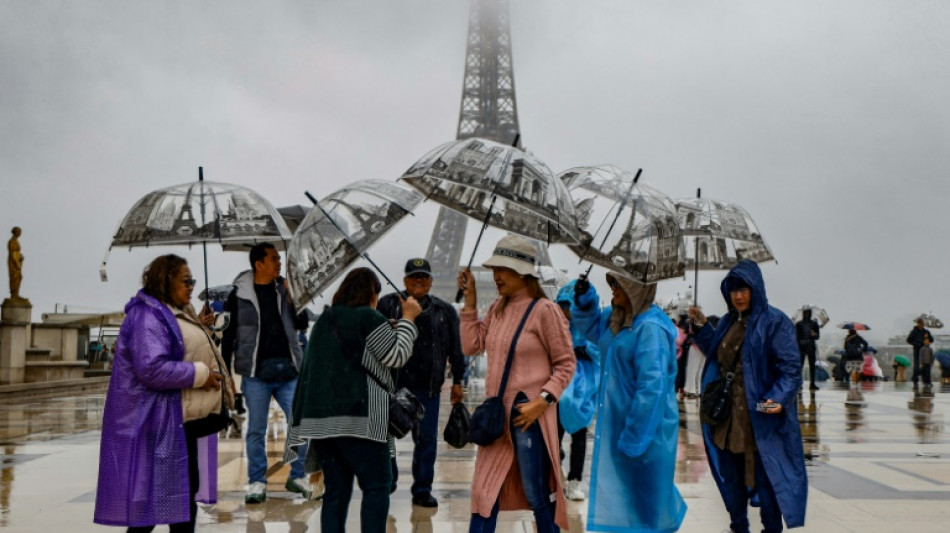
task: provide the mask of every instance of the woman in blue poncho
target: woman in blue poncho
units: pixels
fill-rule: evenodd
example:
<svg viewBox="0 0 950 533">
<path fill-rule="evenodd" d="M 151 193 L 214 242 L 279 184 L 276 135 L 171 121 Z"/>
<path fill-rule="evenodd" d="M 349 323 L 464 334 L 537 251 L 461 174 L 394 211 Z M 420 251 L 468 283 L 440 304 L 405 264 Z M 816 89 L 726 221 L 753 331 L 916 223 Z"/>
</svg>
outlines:
<svg viewBox="0 0 950 533">
<path fill-rule="evenodd" d="M 579 330 L 599 346 L 602 361 L 587 529 L 591 531 L 634 532 L 671 532 L 679 529 L 688 507 L 673 482 L 679 424 L 679 415 L 674 389 L 676 370 L 675 345 L 677 331 L 665 313 L 653 303 L 656 292 L 656 285 L 645 285 L 611 272 L 606 278 L 612 293 L 612 305 L 602 311 L 577 309 L 573 315 Z"/>
<path fill-rule="evenodd" d="M 764 282 L 759 266 L 749 260 L 741 260 L 727 275 L 720 286 L 729 310 L 714 329 L 696 307 L 689 310 L 695 324 L 702 327 L 693 340 L 707 355 L 704 386 L 733 368 L 736 378 L 732 388 L 733 404 L 729 419 L 714 426 L 703 423 L 702 429 L 709 465 L 730 517 L 730 532 L 749 533 L 748 508 L 752 494 L 757 496 L 764 533 L 777 533 L 783 530 L 782 519 L 790 529 L 804 525 L 808 489 L 803 447 L 797 412 L 797 394 L 801 381 L 801 361 L 794 326 L 785 314 L 768 304 Z"/>
</svg>

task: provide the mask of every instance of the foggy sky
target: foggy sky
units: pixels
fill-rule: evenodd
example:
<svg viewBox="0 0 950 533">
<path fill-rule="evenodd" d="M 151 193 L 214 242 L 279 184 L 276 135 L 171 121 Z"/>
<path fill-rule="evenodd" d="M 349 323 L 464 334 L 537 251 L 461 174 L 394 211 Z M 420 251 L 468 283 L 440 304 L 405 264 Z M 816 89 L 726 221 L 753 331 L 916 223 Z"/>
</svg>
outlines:
<svg viewBox="0 0 950 533">
<path fill-rule="evenodd" d="M 700 186 L 704 196 L 739 203 L 751 213 L 779 261 L 763 265 L 770 302 L 790 313 L 803 303 L 825 306 L 834 322 L 856 320 L 871 323 L 873 343 L 911 329 L 911 317 L 927 310 L 950 320 L 947 275 L 950 251 L 944 244 L 948 166 L 950 3 L 938 1 L 691 1 L 675 2 L 511 0 L 511 25 L 519 117 L 524 145 L 557 172 L 573 166 L 610 163 L 633 171 L 644 167 L 643 181 L 675 197 L 693 196 Z M 19 224 L 26 263 L 21 293 L 33 301 L 35 318 L 65 302 L 73 310 L 119 310 L 137 288 L 142 267 L 159 253 L 183 253 L 200 273 L 199 249 L 163 248 L 112 251 L 109 283 L 99 283 L 98 268 L 119 220 L 138 198 L 151 190 L 196 179 L 198 166 L 204 166 L 206 179 L 250 186 L 279 206 L 307 202 L 303 190 L 322 196 L 357 179 L 394 179 L 431 148 L 456 136 L 469 6 L 465 0 L 230 2 L 87 0 L 83 2 L 0 0 L 0 174 L 0 236 Z M 426 203 L 371 252 L 396 279 L 407 256 L 424 254 L 438 206 Z M 244 256 L 211 247 L 209 257 L 212 284 L 227 282 L 248 265 Z M 709 313 L 725 310 L 717 287 L 723 273 L 701 273 L 700 301 Z M 554 247 L 555 264 L 575 275 L 583 268 L 566 248 Z M 659 295 L 667 299 L 691 285 L 691 277 L 661 283 Z M 487 234 L 481 260 L 501 232 Z"/>
</svg>

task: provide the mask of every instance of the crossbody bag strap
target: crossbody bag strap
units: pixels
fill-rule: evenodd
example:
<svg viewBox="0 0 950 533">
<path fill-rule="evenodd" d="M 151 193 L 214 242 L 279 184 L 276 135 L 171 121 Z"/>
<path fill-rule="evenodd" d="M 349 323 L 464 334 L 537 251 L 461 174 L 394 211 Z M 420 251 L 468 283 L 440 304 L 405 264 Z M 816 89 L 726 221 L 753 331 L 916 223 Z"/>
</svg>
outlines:
<svg viewBox="0 0 950 533">
<path fill-rule="evenodd" d="M 504 371 L 497 396 L 503 396 L 512 364 L 516 347 L 519 337 L 532 310 L 539 300 L 540 299 L 535 298 L 530 303 L 513 337 L 511 345 L 508 354 Z"/>
<path fill-rule="evenodd" d="M 331 329 L 339 345 L 341 352 L 345 353 L 346 349 L 346 345 L 339 330 L 338 324 L 332 308 L 328 308 L 324 311 L 327 314 Z M 372 379 L 385 391 L 392 397 L 394 394 L 393 388 L 385 384 L 368 368 L 363 363 L 362 358 L 362 354 L 358 354 L 360 365 L 368 376 Z"/>
</svg>

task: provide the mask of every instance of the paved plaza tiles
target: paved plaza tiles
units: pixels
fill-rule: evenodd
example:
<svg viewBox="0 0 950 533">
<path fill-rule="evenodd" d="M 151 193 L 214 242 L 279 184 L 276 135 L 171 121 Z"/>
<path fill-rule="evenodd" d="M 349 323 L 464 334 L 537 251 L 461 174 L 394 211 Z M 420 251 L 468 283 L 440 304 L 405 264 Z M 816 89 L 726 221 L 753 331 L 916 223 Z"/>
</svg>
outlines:
<svg viewBox="0 0 950 533">
<path fill-rule="evenodd" d="M 868 383 L 857 389 L 837 388 L 830 384 L 802 398 L 800 418 L 805 442 L 810 487 L 806 526 L 800 532 L 945 532 L 950 525 L 950 454 L 945 419 L 950 410 L 950 387 L 916 391 L 908 384 Z M 0 405 L 0 529 L 22 533 L 121 531 L 92 524 L 103 396 L 49 400 L 27 405 Z M 282 488 L 288 468 L 279 466 L 284 433 L 282 416 L 273 408 L 268 436 L 268 449 L 272 464 L 267 503 L 247 506 L 242 502 L 246 466 L 240 434 L 221 436 L 219 451 L 219 503 L 199 509 L 199 532 L 319 532 L 320 503 L 293 497 Z M 398 441 L 399 488 L 392 497 L 390 531 L 407 533 L 468 531 L 470 484 L 475 452 L 472 445 L 458 451 L 440 443 L 434 494 L 440 501 L 439 509 L 416 508 L 410 504 L 411 441 Z M 695 400 L 683 402 L 676 481 L 690 507 L 681 532 L 720 532 L 729 523 L 705 460 Z M 498 532 L 534 531 L 531 512 L 501 513 Z M 586 502 L 569 502 L 571 531 L 583 531 L 587 508 Z M 358 531 L 359 492 L 356 488 L 350 514 L 350 531 Z M 473 404 L 480 399 L 481 382 L 475 382 L 467 400 Z M 445 402 L 440 412 L 443 426 L 449 410 Z M 752 512 L 753 530 L 758 526 L 756 512 Z"/>
</svg>

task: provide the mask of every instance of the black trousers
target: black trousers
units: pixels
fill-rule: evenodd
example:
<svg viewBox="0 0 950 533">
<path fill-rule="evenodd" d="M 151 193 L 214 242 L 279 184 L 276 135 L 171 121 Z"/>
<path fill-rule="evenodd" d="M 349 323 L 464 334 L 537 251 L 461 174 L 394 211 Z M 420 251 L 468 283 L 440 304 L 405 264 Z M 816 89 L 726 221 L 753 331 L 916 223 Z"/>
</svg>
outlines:
<svg viewBox="0 0 950 533">
<path fill-rule="evenodd" d="M 586 454 L 587 428 L 582 428 L 571 435 L 571 443 L 569 463 L 569 469 L 567 479 L 580 481 L 582 478 L 585 458 Z M 563 441 L 563 438 L 566 431 L 561 425 L 559 420 L 558 427 L 559 443 Z M 563 459 L 564 453 L 562 449 L 561 458 Z"/>
<path fill-rule="evenodd" d="M 801 344 L 799 345 L 801 356 L 801 365 L 803 369 L 807 357 L 809 368 L 810 385 L 815 385 L 816 373 L 815 374 L 816 358 L 816 347 L 814 343 L 810 343 L 806 345 Z"/>
<path fill-rule="evenodd" d="M 190 503 L 190 517 L 189 521 L 172 524 L 169 525 L 170 533 L 193 533 L 195 528 L 197 509 L 197 504 L 195 498 L 199 488 L 200 480 L 199 475 L 197 445 L 198 437 L 185 432 L 188 461 L 188 468 Z M 129 527 L 126 533 L 149 533 L 154 530 L 155 525 L 149 526 Z"/>
</svg>

